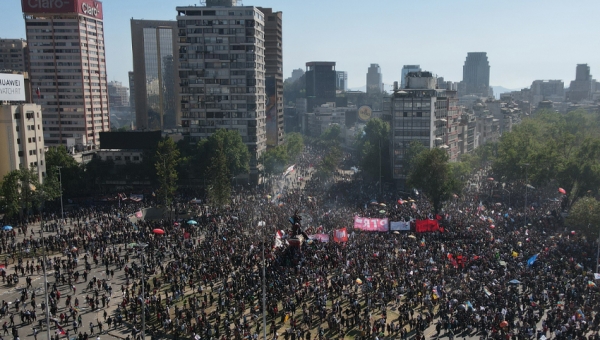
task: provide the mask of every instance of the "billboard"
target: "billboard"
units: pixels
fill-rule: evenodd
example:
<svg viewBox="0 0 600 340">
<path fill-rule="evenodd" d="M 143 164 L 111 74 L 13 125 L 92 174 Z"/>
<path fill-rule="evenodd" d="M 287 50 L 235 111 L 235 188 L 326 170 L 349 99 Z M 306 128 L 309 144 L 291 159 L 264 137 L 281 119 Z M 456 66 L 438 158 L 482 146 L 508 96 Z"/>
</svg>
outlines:
<svg viewBox="0 0 600 340">
<path fill-rule="evenodd" d="M 24 13 L 31 14 L 38 14 L 47 13 L 51 14 L 68 13 L 76 13 L 88 16 L 97 19 L 103 19 L 102 3 L 100 1 L 92 0 L 22 0 L 22 9 Z"/>
<path fill-rule="evenodd" d="M 0 101 L 25 101 L 25 95 L 24 76 L 19 74 L 10 74 L 0 73 Z"/>
</svg>

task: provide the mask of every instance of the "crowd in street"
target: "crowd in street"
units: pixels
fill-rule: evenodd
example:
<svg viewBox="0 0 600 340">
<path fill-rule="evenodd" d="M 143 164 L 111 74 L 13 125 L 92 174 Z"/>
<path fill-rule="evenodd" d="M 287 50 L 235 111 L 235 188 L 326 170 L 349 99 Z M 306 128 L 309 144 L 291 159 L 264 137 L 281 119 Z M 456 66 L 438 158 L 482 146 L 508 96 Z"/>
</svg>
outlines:
<svg viewBox="0 0 600 340">
<path fill-rule="evenodd" d="M 318 153 L 308 150 L 302 154 L 293 171 L 272 187 L 238 188 L 227 207 L 216 208 L 188 203 L 191 197 L 181 197 L 172 219 L 142 220 L 131 217 L 150 202 L 83 208 L 67 212 L 64 222 L 56 215 L 45 215 L 44 234 L 30 227 L 39 217 L 0 234 L 0 252 L 5 255 L 2 282 L 12 275 L 28 283 L 45 270 L 52 271 L 48 287 L 52 330 L 57 338 L 89 339 L 103 333 L 127 330 L 127 339 L 140 338 L 143 318 L 146 334 L 156 339 L 259 339 L 265 331 L 270 339 L 422 339 L 434 337 L 459 337 L 585 339 L 600 339 L 600 297 L 594 274 L 597 270 L 596 243 L 567 228 L 561 213 L 562 195 L 551 188 L 525 192 L 525 182 L 501 183 L 489 179 L 485 168 L 474 174 L 465 190 L 446 203 L 440 214 L 433 214 L 427 200 L 419 192 L 399 193 L 357 179 L 351 172 L 340 171 L 330 178 L 319 177 L 313 168 L 320 162 Z M 42 329 L 45 306 L 43 291 L 24 289 L 19 301 L 2 301 L 0 312 L 3 334 L 15 336 L 22 327 Z M 354 216 L 384 218 L 394 221 L 438 219 L 444 230 L 431 233 L 399 232 L 366 232 L 353 229 Z M 289 219 L 298 210 L 305 233 L 329 233 L 330 242 L 310 241 L 298 248 L 285 244 L 275 247 L 276 231 L 292 229 Z M 344 227 L 349 231 L 348 242 L 333 242 L 332 231 Z M 82 325 L 81 313 L 101 313 L 95 324 Z M 178 216 L 185 211 L 194 211 L 194 224 Z M 85 290 L 77 293 L 74 283 L 86 282 Z M 263 288 L 265 292 L 266 330 L 263 325 Z M 42 248 L 50 255 L 44 263 Z"/>
</svg>

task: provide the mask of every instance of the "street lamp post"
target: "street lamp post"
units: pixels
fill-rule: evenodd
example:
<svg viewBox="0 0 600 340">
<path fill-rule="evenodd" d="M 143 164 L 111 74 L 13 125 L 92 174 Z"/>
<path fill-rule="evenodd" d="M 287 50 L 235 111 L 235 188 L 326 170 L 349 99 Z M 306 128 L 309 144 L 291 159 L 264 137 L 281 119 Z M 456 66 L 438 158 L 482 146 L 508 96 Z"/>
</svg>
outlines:
<svg viewBox="0 0 600 340">
<path fill-rule="evenodd" d="M 524 215 L 525 221 L 524 226 L 527 227 L 527 209 L 528 183 L 527 184 L 528 180 L 527 172 L 528 166 L 531 164 L 527 163 L 525 165 L 524 163 L 525 169 L 525 176 L 526 174 L 525 182 L 525 186 L 526 190 L 525 195 L 525 204 L 524 208 L 525 208 L 524 212 L 525 216 Z"/>
<path fill-rule="evenodd" d="M 142 272 L 142 299 L 141 303 L 142 315 L 142 329 L 141 331 L 142 335 L 142 339 L 145 340 L 145 286 L 145 268 L 144 261 L 145 249 L 148 245 L 149 244 L 142 243 L 138 243 L 138 245 L 142 250 L 141 255 L 140 253 L 141 258 Z"/>
<path fill-rule="evenodd" d="M 49 306 L 48 292 L 47 271 L 46 253 L 45 249 L 44 232 L 44 226 L 43 213 L 44 212 L 40 211 L 40 218 L 41 216 L 40 223 L 42 243 L 42 259 L 43 263 L 42 264 L 44 284 L 45 309 L 45 315 L 46 327 L 47 339 L 50 339 Z M 42 199 L 44 199 L 44 195 L 42 192 Z M 43 207 L 43 200 L 42 205 Z"/>
<path fill-rule="evenodd" d="M 265 221 L 259 221 L 258 226 L 262 228 L 263 233 L 262 242 L 262 307 L 263 311 L 262 315 L 263 329 L 264 340 L 268 339 L 267 338 L 266 327 L 266 287 L 265 254 L 265 244 L 264 237 L 265 239 L 264 231 Z"/>
<path fill-rule="evenodd" d="M 57 167 L 59 174 L 60 194 L 61 198 L 60 203 L 61 201 L 61 218 L 63 221 L 64 223 L 64 216 L 63 201 L 62 182 L 62 177 L 61 172 L 62 166 L 57 166 Z"/>
</svg>

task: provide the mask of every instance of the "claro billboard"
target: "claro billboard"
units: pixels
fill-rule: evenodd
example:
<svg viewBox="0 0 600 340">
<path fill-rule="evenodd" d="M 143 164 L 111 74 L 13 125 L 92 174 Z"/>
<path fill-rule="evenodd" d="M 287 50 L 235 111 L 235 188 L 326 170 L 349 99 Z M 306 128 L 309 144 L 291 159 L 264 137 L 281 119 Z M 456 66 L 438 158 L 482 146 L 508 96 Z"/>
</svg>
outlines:
<svg viewBox="0 0 600 340">
<path fill-rule="evenodd" d="M 37 14 L 48 13 L 52 14 L 65 13 L 77 13 L 98 19 L 103 19 L 102 3 L 100 1 L 88 0 L 22 0 L 22 9 L 25 14 Z"/>
<path fill-rule="evenodd" d="M 0 101 L 25 101 L 25 92 L 24 77 L 23 75 L 13 74 L 0 73 Z"/>
</svg>

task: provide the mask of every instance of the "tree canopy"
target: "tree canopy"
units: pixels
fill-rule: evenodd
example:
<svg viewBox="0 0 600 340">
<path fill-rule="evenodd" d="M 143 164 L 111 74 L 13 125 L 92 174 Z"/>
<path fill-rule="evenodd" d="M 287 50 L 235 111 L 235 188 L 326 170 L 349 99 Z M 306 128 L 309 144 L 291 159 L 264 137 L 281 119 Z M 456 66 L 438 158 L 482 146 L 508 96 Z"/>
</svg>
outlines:
<svg viewBox="0 0 600 340">
<path fill-rule="evenodd" d="M 587 236 L 594 239 L 598 237 L 598 233 L 600 226 L 600 202 L 592 196 L 586 196 L 574 203 L 569 212 L 569 214 L 566 220 L 566 225 L 570 228 L 578 230 Z"/>
<path fill-rule="evenodd" d="M 219 129 L 207 139 L 200 141 L 197 147 L 197 158 L 204 160 L 200 163 L 203 167 L 202 172 L 206 171 L 210 165 L 205 162 L 214 158 L 219 152 L 224 152 L 227 166 L 230 176 L 236 176 L 244 173 L 248 173 L 249 169 L 250 154 L 247 147 L 243 142 L 239 131 L 235 130 L 231 130 Z"/>
<path fill-rule="evenodd" d="M 412 187 L 420 189 L 429 199 L 432 203 L 435 212 L 439 212 L 442 206 L 442 203 L 450 198 L 452 193 L 460 190 L 460 185 L 452 171 L 452 168 L 448 161 L 449 157 L 446 151 L 438 148 L 432 148 L 434 149 L 424 150 L 416 156 L 408 176 L 407 182 Z"/>
<path fill-rule="evenodd" d="M 156 160 L 155 164 L 157 175 L 159 182 L 159 188 L 157 194 L 158 201 L 168 207 L 172 202 L 174 194 L 177 189 L 177 184 L 178 174 L 176 168 L 179 161 L 179 151 L 171 138 L 166 138 L 159 142 L 158 148 L 156 154 Z"/>
<path fill-rule="evenodd" d="M 517 180 L 525 177 L 523 164 L 530 164 L 527 167 L 529 182 L 536 186 L 546 185 L 555 180 L 557 186 L 565 188 L 569 193 L 569 204 L 582 197 L 590 190 L 596 193 L 600 184 L 600 125 L 597 116 L 582 110 L 576 110 L 564 115 L 556 112 L 540 111 L 535 117 L 526 119 L 511 132 L 503 134 L 497 146 L 496 155 L 493 162 L 493 171 L 496 176 L 505 180 Z"/>
<path fill-rule="evenodd" d="M 389 141 L 390 131 L 390 124 L 378 118 L 369 120 L 364 129 L 362 136 L 356 139 L 356 147 L 360 158 L 359 163 L 362 170 L 372 178 L 379 180 L 391 178 L 391 169 L 388 165 L 390 162 Z"/>
</svg>

